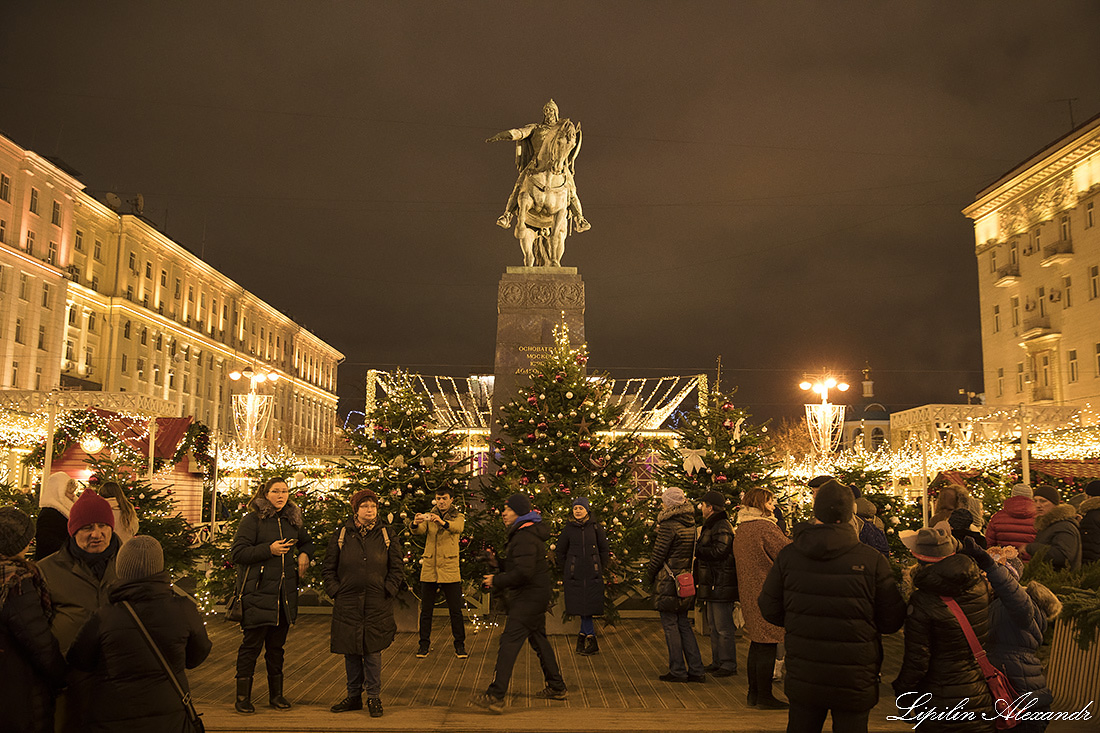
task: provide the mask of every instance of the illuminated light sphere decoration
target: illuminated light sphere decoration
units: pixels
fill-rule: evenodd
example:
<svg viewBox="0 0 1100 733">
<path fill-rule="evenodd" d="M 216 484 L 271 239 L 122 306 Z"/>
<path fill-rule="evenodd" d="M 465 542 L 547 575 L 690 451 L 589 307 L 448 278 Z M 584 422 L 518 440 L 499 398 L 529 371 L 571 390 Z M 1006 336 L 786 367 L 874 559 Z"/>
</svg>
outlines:
<svg viewBox="0 0 1100 733">
<path fill-rule="evenodd" d="M 80 437 L 79 443 L 82 450 L 89 455 L 94 455 L 103 450 L 104 446 L 103 440 L 95 434 L 86 434 Z"/>
</svg>

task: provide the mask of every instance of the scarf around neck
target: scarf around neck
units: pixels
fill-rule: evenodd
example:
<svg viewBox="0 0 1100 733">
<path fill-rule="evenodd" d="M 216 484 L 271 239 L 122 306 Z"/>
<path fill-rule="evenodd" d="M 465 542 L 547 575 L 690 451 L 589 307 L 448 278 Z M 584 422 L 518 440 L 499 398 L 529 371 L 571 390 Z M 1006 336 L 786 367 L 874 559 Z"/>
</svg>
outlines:
<svg viewBox="0 0 1100 733">
<path fill-rule="evenodd" d="M 54 613 L 49 591 L 42 575 L 36 564 L 28 560 L 17 558 L 0 557 L 0 609 L 6 604 L 9 594 L 13 593 L 20 594 L 23 580 L 30 579 L 38 593 L 40 602 L 47 620 L 52 620 Z"/>
</svg>

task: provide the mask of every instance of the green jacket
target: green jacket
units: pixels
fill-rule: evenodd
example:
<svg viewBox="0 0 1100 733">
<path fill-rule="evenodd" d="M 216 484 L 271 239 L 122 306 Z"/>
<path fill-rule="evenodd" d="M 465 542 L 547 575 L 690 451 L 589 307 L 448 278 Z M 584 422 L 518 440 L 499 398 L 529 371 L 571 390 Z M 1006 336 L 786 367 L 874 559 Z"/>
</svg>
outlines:
<svg viewBox="0 0 1100 733">
<path fill-rule="evenodd" d="M 453 506 L 442 518 L 448 524 L 444 527 L 432 522 L 426 521 L 412 527 L 415 534 L 426 535 L 420 578 L 421 582 L 450 583 L 461 581 L 459 558 L 460 536 L 464 527 L 464 516 Z"/>
<path fill-rule="evenodd" d="M 89 617 L 102 606 L 108 604 L 108 587 L 116 580 L 115 557 L 110 560 L 102 579 L 97 579 L 92 571 L 71 554 L 67 543 L 58 551 L 37 563 L 47 583 L 56 615 L 52 624 L 52 631 L 58 640 L 62 653 L 66 652 Z"/>
</svg>

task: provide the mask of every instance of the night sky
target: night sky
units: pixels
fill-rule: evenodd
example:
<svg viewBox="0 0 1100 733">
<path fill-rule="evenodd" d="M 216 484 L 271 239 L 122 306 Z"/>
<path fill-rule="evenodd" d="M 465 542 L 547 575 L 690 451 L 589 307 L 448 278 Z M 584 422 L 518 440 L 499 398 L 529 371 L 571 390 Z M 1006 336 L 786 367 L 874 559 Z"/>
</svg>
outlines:
<svg viewBox="0 0 1100 733">
<path fill-rule="evenodd" d="M 797 416 L 804 394 L 796 386 L 804 372 L 832 368 L 856 382 L 865 361 L 873 367 L 877 398 L 892 408 L 961 400 L 957 389 L 982 390 L 978 306 L 972 225 L 960 212 L 981 188 L 1070 129 L 1069 97 L 1077 125 L 1100 112 L 1100 5 L 1094 2 L 791 3 L 161 2 L 62 3 L 18 1 L 0 8 L 0 130 L 23 147 L 65 160 L 94 194 L 145 195 L 146 217 L 236 281 L 303 323 L 348 356 L 339 370 L 341 410 L 363 409 L 363 375 L 369 367 L 458 375 L 492 372 L 497 282 L 506 266 L 523 264 L 515 238 L 494 225 L 515 180 L 512 144 L 483 142 L 497 131 L 539 120 L 547 98 L 584 129 L 576 182 L 592 231 L 570 236 L 563 265 L 578 267 L 587 288 L 586 326 L 592 366 L 620 377 L 710 372 L 721 354 L 724 388 L 739 386 L 738 401 L 759 417 Z"/>
</svg>

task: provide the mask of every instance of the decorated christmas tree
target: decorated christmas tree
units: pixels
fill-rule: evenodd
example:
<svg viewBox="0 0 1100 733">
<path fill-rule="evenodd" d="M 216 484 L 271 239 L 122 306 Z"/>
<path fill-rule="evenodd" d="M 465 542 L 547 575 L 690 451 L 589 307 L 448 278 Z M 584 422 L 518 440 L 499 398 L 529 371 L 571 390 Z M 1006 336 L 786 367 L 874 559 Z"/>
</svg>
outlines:
<svg viewBox="0 0 1100 733">
<path fill-rule="evenodd" d="M 556 343 L 548 359 L 535 364 L 529 382 L 510 403 L 502 405 L 497 418 L 502 436 L 494 443 L 499 468 L 482 483 L 483 510 L 474 515 L 472 536 L 476 537 L 480 551 L 503 551 L 507 532 L 500 520 L 500 511 L 511 493 L 526 493 L 549 526 L 553 544 L 570 515 L 573 498 L 581 495 L 590 501 L 593 517 L 604 525 L 612 555 L 605 582 L 609 599 L 640 581 L 640 571 L 647 548 L 646 510 L 649 499 L 639 497 L 632 464 L 644 447 L 634 436 L 613 434 L 624 408 L 610 403 L 610 380 L 604 376 L 588 374 L 586 347 L 571 347 L 565 326 L 555 329 Z M 609 616 L 614 606 L 608 603 Z"/>
<path fill-rule="evenodd" d="M 675 444 L 664 444 L 660 451 L 662 462 L 658 475 L 662 486 L 681 488 L 689 499 L 697 501 L 708 491 L 714 490 L 726 495 L 730 507 L 737 506 L 744 491 L 750 488 L 768 486 L 775 468 L 770 451 L 766 447 L 761 426 L 749 422 L 751 415 L 733 403 L 734 392 L 723 393 L 717 384 L 695 410 L 679 414 L 673 426 L 678 436 Z"/>
<path fill-rule="evenodd" d="M 157 539 L 163 547 L 165 568 L 176 576 L 191 572 L 196 553 L 192 546 L 194 539 L 194 528 L 179 512 L 172 497 L 173 491 L 172 487 L 156 488 L 137 474 L 130 456 L 112 456 L 107 450 L 90 457 L 86 460 L 90 470 L 89 490 L 94 490 L 105 482 L 117 482 L 133 505 L 139 524 L 139 534 L 151 536 Z"/>
<path fill-rule="evenodd" d="M 408 529 L 414 514 L 430 511 L 436 490 L 442 488 L 451 489 L 458 510 L 468 514 L 463 495 L 470 473 L 470 463 L 461 450 L 462 436 L 451 430 L 452 426 L 438 424 L 425 394 L 417 391 L 413 380 L 407 372 L 398 371 L 385 382 L 386 397 L 365 415 L 363 427 L 347 432 L 346 437 L 352 453 L 341 459 L 338 469 L 348 478 L 343 519 L 350 515 L 350 505 L 345 504 L 355 491 L 366 487 L 378 494 L 380 515 L 385 522 L 402 533 L 408 580 L 414 586 L 419 583 L 419 561 L 424 545 L 424 536 L 414 534 Z M 474 577 L 473 563 L 461 562 L 465 576 Z M 461 541 L 464 548 L 469 546 L 468 536 Z"/>
</svg>

